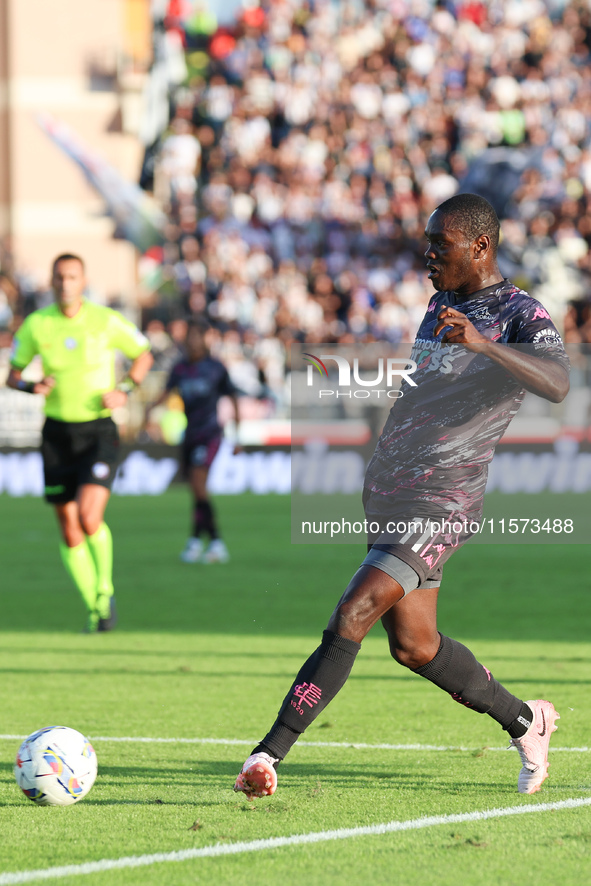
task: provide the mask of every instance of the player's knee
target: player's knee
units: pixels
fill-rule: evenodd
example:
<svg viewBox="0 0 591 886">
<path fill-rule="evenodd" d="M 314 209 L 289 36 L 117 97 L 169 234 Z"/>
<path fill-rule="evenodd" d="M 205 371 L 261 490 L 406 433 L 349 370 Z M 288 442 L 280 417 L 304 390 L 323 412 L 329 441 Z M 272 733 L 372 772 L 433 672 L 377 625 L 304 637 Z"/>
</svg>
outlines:
<svg viewBox="0 0 591 886">
<path fill-rule="evenodd" d="M 329 628 L 340 636 L 360 643 L 367 633 L 368 629 L 365 625 L 366 619 L 357 601 L 346 601 L 339 604 L 333 615 L 329 624 Z"/>
<path fill-rule="evenodd" d="M 84 533 L 82 528 L 79 524 L 72 522 L 62 523 L 61 528 L 62 536 L 66 545 L 69 547 L 76 547 L 84 541 Z"/>
<path fill-rule="evenodd" d="M 80 514 L 80 525 L 85 535 L 94 535 L 98 530 L 103 520 L 94 514 L 81 511 Z"/>
<path fill-rule="evenodd" d="M 415 670 L 423 666 L 433 659 L 435 654 L 430 646 L 419 644 L 411 644 L 402 642 L 398 639 L 390 640 L 390 651 L 393 658 L 401 665 L 411 670 Z"/>
</svg>

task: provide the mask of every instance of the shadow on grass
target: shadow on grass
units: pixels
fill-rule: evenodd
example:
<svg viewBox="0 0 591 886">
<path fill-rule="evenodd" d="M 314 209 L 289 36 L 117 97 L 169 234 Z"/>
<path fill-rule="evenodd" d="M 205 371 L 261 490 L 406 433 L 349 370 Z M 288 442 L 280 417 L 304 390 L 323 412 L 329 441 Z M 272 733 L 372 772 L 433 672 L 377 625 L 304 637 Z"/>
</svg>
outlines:
<svg viewBox="0 0 591 886">
<path fill-rule="evenodd" d="M 202 671 L 182 670 L 178 668 L 174 670 L 136 670 L 129 668 L 112 669 L 90 668 L 86 669 L 77 667 L 70 669 L 39 667 L 41 668 L 0 668 L 0 674 L 17 675 L 41 675 L 45 676 L 56 675 L 75 676 L 84 675 L 128 678 L 132 676 L 158 678 L 169 680 L 173 677 L 185 680 L 216 679 L 241 679 L 268 678 L 268 672 L 242 671 L 213 671 L 209 669 Z M 505 678 L 503 682 L 509 684 L 514 683 L 537 686 L 541 684 L 551 686 L 574 685 L 591 686 L 591 679 L 543 677 L 533 678 L 512 674 L 510 678 Z M 417 679 L 416 675 L 398 673 L 393 669 L 392 674 L 360 674 L 353 672 L 348 682 L 382 682 L 393 683 L 410 682 Z M 288 682 L 293 681 L 294 671 L 281 672 L 274 669 L 273 679 L 284 679 Z"/>
<path fill-rule="evenodd" d="M 179 665 L 171 670 L 156 672 L 170 674 L 179 673 L 195 676 L 201 675 L 200 671 L 191 669 L 195 662 L 203 661 L 208 662 L 213 658 L 240 660 L 244 659 L 259 660 L 269 659 L 275 663 L 280 655 L 281 659 L 293 659 L 296 665 L 302 664 L 301 657 L 313 651 L 313 641 L 303 637 L 301 650 L 287 651 L 283 648 L 280 653 L 258 648 L 254 650 L 226 651 L 222 649 L 211 650 L 168 648 L 141 649 L 96 647 L 92 648 L 43 647 L 35 646 L 35 652 L 41 655 L 64 656 L 90 656 L 97 655 L 101 658 L 116 657 L 158 657 L 188 661 L 190 670 L 186 670 L 184 665 Z M 554 656 L 526 654 L 516 646 L 515 649 L 502 654 L 487 653 L 486 658 L 488 663 L 498 661 L 503 663 L 516 661 L 535 664 L 543 662 L 565 664 L 587 664 L 589 660 L 586 656 L 565 656 L 558 650 Z M 363 648 L 358 661 L 368 662 L 393 663 L 387 647 L 387 639 L 385 633 L 379 637 L 384 641 L 384 654 L 370 654 Z M 139 636 L 137 632 L 118 632 L 117 637 Z M 149 674 L 149 671 L 136 671 L 128 669 L 121 669 L 125 673 Z M 473 642 L 468 638 L 456 637 L 461 641 L 469 644 Z M 3 649 L 0 645 L 0 653 L 14 650 Z M 199 642 L 196 634 L 188 634 L 195 637 L 195 643 Z M 105 672 L 114 673 L 118 672 L 105 669 Z M 75 672 L 85 672 L 76 667 Z M 64 668 L 63 673 L 73 673 Z M 97 673 L 96 668 L 92 668 L 92 673 Z M 353 672 L 352 677 L 360 677 Z M 48 672 L 43 667 L 43 673 Z"/>
<path fill-rule="evenodd" d="M 254 671 L 214 671 L 208 668 L 202 671 L 181 669 L 167 670 L 135 670 L 131 668 L 112 669 L 95 667 L 91 668 L 83 668 L 75 667 L 71 669 L 42 667 L 36 668 L 0 668 L 0 674 L 19 675 L 62 675 L 71 677 L 80 675 L 120 677 L 128 677 L 132 676 L 162 678 L 169 679 L 173 677 L 186 680 L 213 679 L 221 679 L 232 678 L 249 680 L 256 678 L 268 679 L 269 671 L 258 672 Z M 415 676 L 402 674 L 398 674 L 393 670 L 393 675 L 352 674 L 349 680 L 358 681 L 370 681 L 374 680 L 385 681 L 405 682 L 416 680 Z M 293 670 L 283 672 L 273 669 L 272 677 L 292 682 L 295 675 Z"/>
<path fill-rule="evenodd" d="M 449 767 L 441 773 L 434 767 L 422 770 L 419 764 L 404 768 L 388 766 L 387 770 L 369 766 L 349 765 L 345 768 L 331 764 L 329 755 L 326 763 L 287 763 L 282 765 L 279 773 L 280 787 L 290 794 L 266 798 L 253 804 L 240 794 L 235 795 L 232 790 L 235 777 L 242 764 L 242 756 L 234 761 L 202 761 L 196 770 L 189 772 L 184 764 L 164 769 L 155 767 L 101 767 L 99 777 L 102 781 L 102 790 L 121 795 L 133 789 L 144 794 L 134 799 L 122 796 L 96 797 L 91 794 L 83 800 L 84 807 L 139 807 L 162 806 L 191 810 L 198 808 L 218 808 L 235 799 L 237 808 L 260 812 L 268 811 L 275 802 L 294 798 L 294 793 L 312 796 L 346 791 L 353 800 L 357 791 L 364 793 L 368 790 L 413 792 L 422 797 L 428 792 L 436 792 L 442 804 L 447 796 L 456 802 L 458 797 L 473 798 L 475 794 L 505 796 L 513 803 L 516 789 L 514 767 L 508 767 L 506 784 L 499 784 L 498 773 L 494 780 L 480 777 L 477 781 L 467 773 L 465 778 L 459 778 Z M 590 789 L 574 784 L 551 785 L 552 794 L 548 799 L 557 799 L 556 793 L 587 796 Z M 15 808 L 31 805 L 24 799 L 15 795 L 15 801 L 0 801 L 0 808 Z M 199 799 L 202 794 L 216 792 L 217 799 Z M 166 794 L 174 783 L 175 799 L 166 798 Z M 177 796 L 188 791 L 195 795 L 193 800 Z M 134 788 L 135 780 L 142 780 L 141 789 Z M 1 764 L 0 769 L 7 771 L 7 764 Z"/>
</svg>

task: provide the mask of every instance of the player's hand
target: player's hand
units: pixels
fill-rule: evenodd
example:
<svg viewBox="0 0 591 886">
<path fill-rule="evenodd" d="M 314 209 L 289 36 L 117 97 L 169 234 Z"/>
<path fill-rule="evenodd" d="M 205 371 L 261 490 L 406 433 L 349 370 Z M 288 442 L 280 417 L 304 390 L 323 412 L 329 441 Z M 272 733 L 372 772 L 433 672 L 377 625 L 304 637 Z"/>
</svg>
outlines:
<svg viewBox="0 0 591 886">
<path fill-rule="evenodd" d="M 50 376 L 42 379 L 42 381 L 35 384 L 33 389 L 33 393 L 37 394 L 41 394 L 47 396 L 51 391 L 55 385 L 55 379 Z"/>
<path fill-rule="evenodd" d="M 127 402 L 128 396 L 125 392 L 115 389 L 102 394 L 102 404 L 104 407 L 112 410 L 124 406 Z"/>
<path fill-rule="evenodd" d="M 433 333 L 435 337 L 447 326 L 447 331 L 443 334 L 442 341 L 447 344 L 463 344 L 470 350 L 480 350 L 479 345 L 490 345 L 489 340 L 482 335 L 478 331 L 467 317 L 459 311 L 452 307 L 443 305 L 438 315 L 439 322 L 435 327 Z"/>
</svg>

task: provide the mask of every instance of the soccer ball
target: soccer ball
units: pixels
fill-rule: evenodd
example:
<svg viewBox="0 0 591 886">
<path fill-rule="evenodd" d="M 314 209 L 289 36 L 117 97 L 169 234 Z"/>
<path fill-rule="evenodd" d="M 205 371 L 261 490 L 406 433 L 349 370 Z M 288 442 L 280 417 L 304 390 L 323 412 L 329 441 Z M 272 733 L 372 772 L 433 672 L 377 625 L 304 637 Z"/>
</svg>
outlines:
<svg viewBox="0 0 591 886">
<path fill-rule="evenodd" d="M 39 805 L 56 806 L 65 806 L 74 804 L 87 795 L 95 780 L 97 773 L 97 757 L 91 744 L 82 734 L 71 728 L 60 726 L 52 726 L 37 731 L 27 737 L 21 745 L 17 753 L 14 770 L 17 783 L 27 797 Z"/>
</svg>

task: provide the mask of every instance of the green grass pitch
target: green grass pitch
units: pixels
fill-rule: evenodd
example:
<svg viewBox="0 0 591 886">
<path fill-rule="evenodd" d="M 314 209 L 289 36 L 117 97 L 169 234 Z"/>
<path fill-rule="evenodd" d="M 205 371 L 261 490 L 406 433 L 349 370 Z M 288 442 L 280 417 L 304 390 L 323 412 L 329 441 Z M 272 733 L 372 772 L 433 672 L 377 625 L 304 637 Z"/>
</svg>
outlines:
<svg viewBox="0 0 591 886">
<path fill-rule="evenodd" d="M 297 745 L 280 769 L 277 795 L 251 803 L 230 790 L 250 745 L 116 742 L 105 738 L 138 737 L 260 740 L 303 659 L 314 649 L 334 604 L 363 555 L 363 546 L 290 545 L 289 498 L 248 496 L 217 498 L 220 520 L 233 559 L 226 565 L 184 565 L 177 560 L 188 526 L 188 495 L 182 488 L 157 498 L 112 498 L 107 515 L 115 540 L 115 574 L 121 627 L 110 635 L 81 636 L 84 612 L 60 564 L 52 510 L 38 500 L 0 497 L 0 667 L 2 671 L 1 734 L 24 735 L 49 724 L 69 725 L 95 738 L 100 774 L 88 798 L 70 808 L 37 808 L 20 793 L 11 773 L 18 740 L 0 739 L 0 885 L 7 873 L 331 830 L 591 797 L 591 752 L 552 752 L 550 775 L 541 792 L 529 798 L 516 793 L 518 758 L 495 723 L 452 702 L 448 696 L 391 661 L 379 626 L 367 638 L 347 686 L 304 736 L 306 742 L 341 743 L 346 747 Z M 591 882 L 591 806 L 496 819 L 438 824 L 423 829 L 87 874 L 64 876 L 50 882 L 107 886 L 123 884 L 319 884 L 484 884 L 579 884 Z M 468 544 L 447 564 L 440 599 L 440 629 L 465 642 L 509 689 L 524 698 L 549 697 L 561 714 L 553 746 L 580 749 L 590 745 L 589 546 L 496 546 Z M 363 749 L 359 744 L 441 745 L 442 750 Z"/>
</svg>

